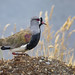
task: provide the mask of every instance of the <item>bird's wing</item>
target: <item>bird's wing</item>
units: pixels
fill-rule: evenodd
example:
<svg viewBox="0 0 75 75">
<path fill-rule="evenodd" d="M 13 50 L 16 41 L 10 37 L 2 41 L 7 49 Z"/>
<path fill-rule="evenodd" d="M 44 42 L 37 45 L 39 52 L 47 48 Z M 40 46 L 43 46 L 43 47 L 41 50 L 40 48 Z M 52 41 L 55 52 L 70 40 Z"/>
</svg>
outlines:
<svg viewBox="0 0 75 75">
<path fill-rule="evenodd" d="M 16 48 L 21 46 L 30 42 L 32 35 L 31 31 L 29 30 L 23 30 L 19 32 L 4 39 L 6 40 L 3 42 L 3 46 L 10 46 L 12 48 Z"/>
<path fill-rule="evenodd" d="M 20 47 L 14 48 L 16 49 L 11 49 L 12 54 L 14 52 L 24 52 L 28 50 L 30 50 L 35 47 L 38 43 L 40 38 L 40 33 L 38 33 L 34 35 L 33 34 L 29 43 L 25 45 L 23 45 Z"/>
</svg>

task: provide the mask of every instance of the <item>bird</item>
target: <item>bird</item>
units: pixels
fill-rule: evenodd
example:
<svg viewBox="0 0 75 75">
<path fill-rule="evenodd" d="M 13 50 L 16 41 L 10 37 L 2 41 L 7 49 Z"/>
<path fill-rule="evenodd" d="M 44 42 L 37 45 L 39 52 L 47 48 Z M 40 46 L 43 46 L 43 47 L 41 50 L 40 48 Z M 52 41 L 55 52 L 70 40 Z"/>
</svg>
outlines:
<svg viewBox="0 0 75 75">
<path fill-rule="evenodd" d="M 43 22 L 43 18 L 41 17 L 33 17 L 32 19 L 31 17 L 30 26 L 28 30 L 25 29 L 12 35 L 7 37 L 3 39 L 0 39 L 0 46 L 1 50 L 10 50 L 11 51 L 13 55 L 17 55 L 16 51 L 17 52 L 25 52 L 32 49 L 36 47 L 40 39 L 41 31 L 41 27 L 42 25 L 46 25 L 47 24 Z"/>
</svg>

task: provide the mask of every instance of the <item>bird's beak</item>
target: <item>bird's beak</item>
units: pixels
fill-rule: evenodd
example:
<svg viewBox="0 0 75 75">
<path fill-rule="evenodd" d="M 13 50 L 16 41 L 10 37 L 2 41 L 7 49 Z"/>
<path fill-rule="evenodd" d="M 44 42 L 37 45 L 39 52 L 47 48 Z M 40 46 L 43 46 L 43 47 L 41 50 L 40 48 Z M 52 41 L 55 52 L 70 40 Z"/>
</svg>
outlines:
<svg viewBox="0 0 75 75">
<path fill-rule="evenodd" d="M 42 24 L 46 25 L 48 24 L 44 23 L 42 17 L 40 17 L 41 26 Z"/>
<path fill-rule="evenodd" d="M 42 21 L 42 24 L 47 25 L 47 24 Z"/>
</svg>

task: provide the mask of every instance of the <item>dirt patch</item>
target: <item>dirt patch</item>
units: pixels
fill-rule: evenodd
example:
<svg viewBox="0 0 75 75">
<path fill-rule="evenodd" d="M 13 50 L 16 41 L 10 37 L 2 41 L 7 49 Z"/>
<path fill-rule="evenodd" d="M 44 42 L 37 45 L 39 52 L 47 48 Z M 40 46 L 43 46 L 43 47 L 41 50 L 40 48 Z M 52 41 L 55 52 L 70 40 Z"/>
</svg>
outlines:
<svg viewBox="0 0 75 75">
<path fill-rule="evenodd" d="M 55 59 L 49 59 L 46 57 L 41 56 L 37 58 L 38 57 L 30 57 L 30 56 L 26 54 L 27 55 L 23 55 L 15 56 L 14 59 L 7 61 L 8 60 L 4 60 L 6 61 L 0 60 L 0 75 L 59 75 L 57 74 L 62 75 L 71 75 L 71 74 L 75 75 L 75 71 L 74 73 L 75 69 L 75 68 L 70 67 L 72 66 L 67 66 L 65 63 Z"/>
</svg>

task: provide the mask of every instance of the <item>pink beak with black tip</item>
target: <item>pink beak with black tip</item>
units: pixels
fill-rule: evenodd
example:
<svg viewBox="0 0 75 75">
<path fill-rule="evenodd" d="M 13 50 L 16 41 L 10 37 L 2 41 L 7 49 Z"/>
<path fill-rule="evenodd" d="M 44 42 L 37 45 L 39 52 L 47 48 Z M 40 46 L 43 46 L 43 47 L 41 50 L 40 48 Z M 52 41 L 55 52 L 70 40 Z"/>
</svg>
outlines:
<svg viewBox="0 0 75 75">
<path fill-rule="evenodd" d="M 47 25 L 47 24 L 42 21 L 42 24 Z"/>
</svg>

